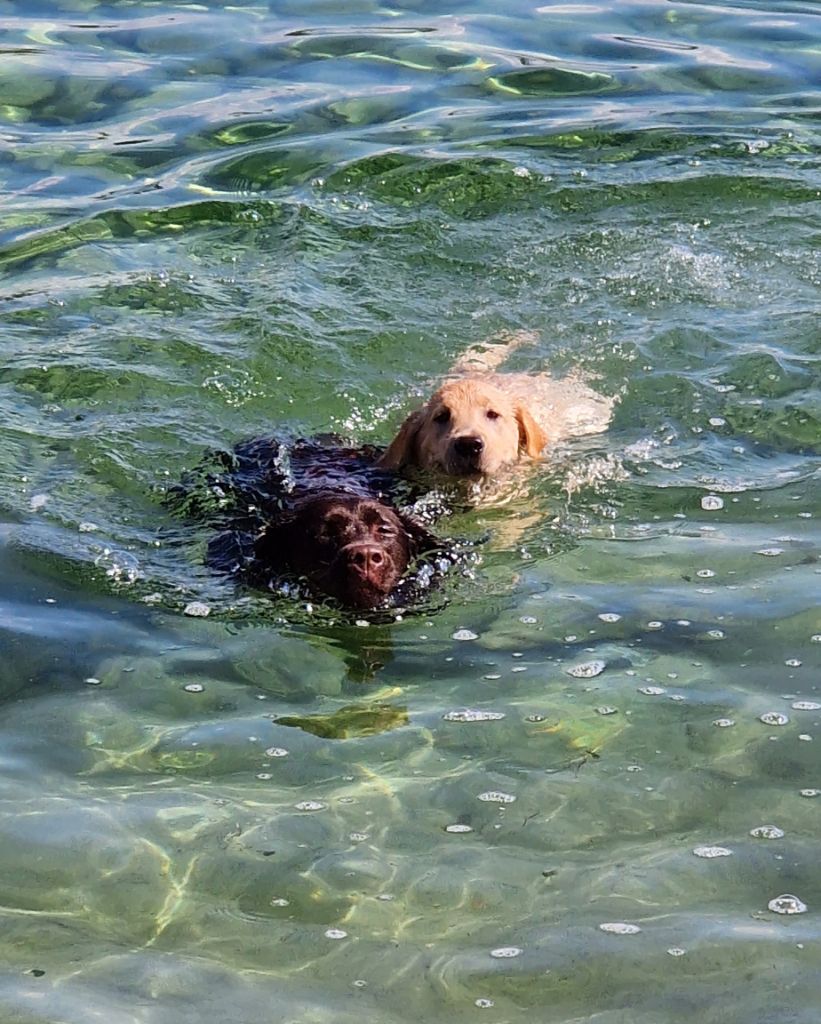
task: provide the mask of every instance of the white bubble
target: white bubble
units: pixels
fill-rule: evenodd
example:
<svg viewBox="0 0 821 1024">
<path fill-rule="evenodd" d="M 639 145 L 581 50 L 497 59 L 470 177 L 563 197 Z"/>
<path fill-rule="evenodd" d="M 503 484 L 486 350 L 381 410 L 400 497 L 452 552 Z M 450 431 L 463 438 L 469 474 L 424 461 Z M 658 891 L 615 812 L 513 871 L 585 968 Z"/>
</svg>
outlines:
<svg viewBox="0 0 821 1024">
<path fill-rule="evenodd" d="M 502 720 L 506 717 L 504 712 L 487 711 L 478 709 L 461 709 L 448 712 L 443 715 L 443 720 L 447 721 L 465 723 L 471 723 Z"/>
<path fill-rule="evenodd" d="M 720 640 L 725 638 L 725 632 L 719 629 L 712 629 L 705 632 L 706 638 L 714 640 Z"/>
<path fill-rule="evenodd" d="M 351 842 L 362 842 L 366 841 L 370 838 L 369 834 L 357 832 L 353 832 L 348 835 Z"/>
<path fill-rule="evenodd" d="M 305 801 L 300 801 L 294 805 L 297 810 L 309 812 L 310 811 L 317 811 L 325 809 L 327 805 L 320 801 L 307 800 Z"/>
<path fill-rule="evenodd" d="M 537 624 L 538 620 L 532 616 L 521 616 L 519 621 L 524 624 Z"/>
<path fill-rule="evenodd" d="M 620 614 L 614 613 L 603 613 L 598 615 L 598 618 L 602 621 L 608 623 L 614 623 L 620 621 L 622 617 Z"/>
<path fill-rule="evenodd" d="M 821 794 L 821 790 L 813 788 L 807 788 L 799 790 L 799 795 L 806 798 L 812 798 L 817 797 Z"/>
<path fill-rule="evenodd" d="M 797 897 L 791 894 L 783 894 L 771 900 L 768 904 L 768 909 L 775 913 L 786 915 L 800 914 L 807 911 L 807 906 Z"/>
<path fill-rule="evenodd" d="M 446 826 L 445 831 L 451 834 L 462 834 L 469 833 L 473 831 L 472 827 L 466 824 L 458 823 L 454 823 Z"/>
<path fill-rule="evenodd" d="M 513 958 L 521 955 L 523 951 L 520 947 L 510 946 L 508 947 L 500 947 L 490 951 L 490 956 L 498 959 Z"/>
<path fill-rule="evenodd" d="M 346 938 L 348 933 L 342 929 L 330 928 L 325 931 L 325 937 L 334 940 L 338 940 Z"/>
<path fill-rule="evenodd" d="M 785 661 L 785 665 L 789 667 L 800 667 L 803 663 L 798 659 L 794 658 L 790 658 Z"/>
<path fill-rule="evenodd" d="M 508 804 L 516 801 L 516 796 L 499 791 L 487 791 L 478 795 L 478 800 L 485 802 Z"/>
<path fill-rule="evenodd" d="M 211 610 L 210 606 L 203 602 L 195 601 L 187 604 L 183 610 L 184 615 L 192 617 L 206 617 L 210 614 Z"/>
<path fill-rule="evenodd" d="M 653 630 L 658 630 L 663 628 L 663 622 L 656 620 L 647 621 L 646 628 Z"/>
<path fill-rule="evenodd" d="M 96 686 L 101 684 L 101 680 L 96 677 L 88 677 L 83 680 L 88 685 L 92 685 Z"/>
<path fill-rule="evenodd" d="M 478 634 L 466 628 L 463 628 L 456 631 L 452 635 L 452 639 L 459 641 L 472 641 L 478 639 Z"/>
<path fill-rule="evenodd" d="M 576 678 L 593 678 L 601 674 L 606 669 L 606 662 L 602 660 L 593 660 L 588 662 L 582 663 L 571 667 L 566 670 L 568 674 Z"/>
<path fill-rule="evenodd" d="M 799 700 L 791 704 L 792 709 L 804 711 L 814 711 L 821 710 L 821 703 L 813 701 Z"/>
<path fill-rule="evenodd" d="M 783 838 L 785 834 L 783 830 L 774 825 L 761 825 L 750 830 L 750 835 L 756 838 L 760 838 L 772 840 Z"/>
<path fill-rule="evenodd" d="M 618 713 L 618 709 L 610 706 L 600 706 L 595 709 L 597 713 L 601 715 L 606 716 L 612 715 Z"/>
<path fill-rule="evenodd" d="M 639 687 L 637 692 L 647 695 L 653 696 L 662 695 L 667 692 L 664 688 L 656 686 L 647 686 L 643 687 Z"/>
<path fill-rule="evenodd" d="M 782 726 L 788 724 L 789 720 L 788 715 L 775 711 L 765 712 L 759 716 L 759 720 L 766 725 L 775 726 Z"/>
<path fill-rule="evenodd" d="M 191 693 L 199 693 L 203 692 L 205 688 L 203 684 L 199 683 L 190 683 L 183 686 L 184 691 Z"/>
<path fill-rule="evenodd" d="M 288 756 L 289 752 L 287 749 L 278 747 L 270 747 L 265 750 L 266 756 L 274 758 L 280 758 Z"/>
<path fill-rule="evenodd" d="M 706 511 L 714 511 L 722 509 L 724 506 L 724 500 L 715 494 L 710 494 L 702 497 L 701 500 L 701 508 Z"/>
<path fill-rule="evenodd" d="M 638 925 L 621 922 L 605 922 L 598 925 L 600 930 L 607 933 L 623 935 L 629 935 L 638 933 L 642 930 Z"/>
<path fill-rule="evenodd" d="M 715 577 L 716 573 L 712 570 L 708 569 L 702 569 L 697 571 L 696 575 L 701 578 L 711 578 Z"/>
<path fill-rule="evenodd" d="M 693 849 L 693 854 L 698 857 L 708 859 L 732 856 L 733 851 L 721 846 L 700 846 Z"/>
<path fill-rule="evenodd" d="M 678 957 L 682 956 L 686 954 L 686 950 L 682 948 L 678 947 L 672 947 L 667 949 L 668 954 L 673 957 Z"/>
<path fill-rule="evenodd" d="M 270 901 L 270 905 L 276 907 L 286 907 L 290 905 L 290 901 L 288 899 L 280 897 L 273 897 Z"/>
<path fill-rule="evenodd" d="M 734 726 L 736 724 L 735 721 L 729 718 L 718 718 L 720 719 L 713 720 L 712 724 L 717 727 L 722 728 L 726 728 Z"/>
<path fill-rule="evenodd" d="M 495 1004 L 492 999 L 484 998 L 478 998 L 474 1001 L 474 1005 L 480 1008 L 492 1008 Z"/>
<path fill-rule="evenodd" d="M 763 548 L 756 551 L 755 553 L 763 556 L 770 557 L 777 557 L 783 553 L 783 549 L 776 547 L 772 547 L 768 548 Z"/>
</svg>

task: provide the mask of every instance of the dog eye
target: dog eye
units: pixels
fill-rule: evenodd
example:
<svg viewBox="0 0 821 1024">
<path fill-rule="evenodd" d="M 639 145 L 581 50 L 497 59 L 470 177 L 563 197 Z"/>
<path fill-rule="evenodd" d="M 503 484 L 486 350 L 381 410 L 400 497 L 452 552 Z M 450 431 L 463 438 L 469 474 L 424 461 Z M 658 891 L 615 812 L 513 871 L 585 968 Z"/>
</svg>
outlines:
<svg viewBox="0 0 821 1024">
<path fill-rule="evenodd" d="M 436 414 L 433 418 L 434 422 L 438 424 L 446 424 L 450 419 L 450 409 L 445 408 L 436 413 Z"/>
<path fill-rule="evenodd" d="M 501 414 L 496 411 L 491 409 L 486 412 L 486 417 L 490 420 L 495 420 L 499 419 Z"/>
<path fill-rule="evenodd" d="M 390 525 L 386 523 L 378 524 L 377 531 L 379 534 L 385 536 L 392 535 L 395 533 L 394 528 Z"/>
</svg>

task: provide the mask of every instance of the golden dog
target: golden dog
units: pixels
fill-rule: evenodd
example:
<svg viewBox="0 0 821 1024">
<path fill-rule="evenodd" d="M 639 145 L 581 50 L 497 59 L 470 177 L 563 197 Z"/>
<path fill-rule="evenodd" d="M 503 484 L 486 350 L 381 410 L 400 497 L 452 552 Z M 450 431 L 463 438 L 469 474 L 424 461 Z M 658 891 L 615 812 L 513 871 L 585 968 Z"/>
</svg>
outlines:
<svg viewBox="0 0 821 1024">
<path fill-rule="evenodd" d="M 473 478 L 494 477 L 502 467 L 516 462 L 523 456 L 536 459 L 547 446 L 569 437 L 601 432 L 608 427 L 614 400 L 602 396 L 580 381 L 572 379 L 554 380 L 548 374 L 502 373 L 495 372 L 515 348 L 535 338 L 522 331 L 485 350 L 471 349 L 457 362 L 452 373 L 460 375 L 445 381 L 422 408 L 409 415 L 380 459 L 380 465 L 397 471 L 409 466 L 438 471 L 454 476 Z"/>
</svg>

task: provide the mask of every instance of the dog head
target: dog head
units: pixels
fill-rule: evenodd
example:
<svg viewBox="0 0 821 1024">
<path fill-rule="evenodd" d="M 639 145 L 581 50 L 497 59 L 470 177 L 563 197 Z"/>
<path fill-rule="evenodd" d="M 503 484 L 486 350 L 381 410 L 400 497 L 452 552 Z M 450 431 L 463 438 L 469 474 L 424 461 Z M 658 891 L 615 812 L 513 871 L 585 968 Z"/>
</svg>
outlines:
<svg viewBox="0 0 821 1024">
<path fill-rule="evenodd" d="M 408 465 L 464 477 L 492 476 L 503 466 L 515 462 L 522 451 L 533 458 L 539 455 L 547 440 L 545 435 L 528 410 L 494 383 L 477 378 L 448 381 L 438 389 L 424 407 L 409 416 L 381 458 L 380 465 L 398 470 Z"/>
<path fill-rule="evenodd" d="M 255 557 L 270 570 L 288 571 L 305 578 L 317 590 L 355 608 L 374 608 L 383 604 L 417 555 L 436 546 L 436 540 L 419 525 L 380 501 L 351 495 L 332 494 L 310 494 L 298 500 L 281 521 L 268 526 L 256 541 Z"/>
</svg>

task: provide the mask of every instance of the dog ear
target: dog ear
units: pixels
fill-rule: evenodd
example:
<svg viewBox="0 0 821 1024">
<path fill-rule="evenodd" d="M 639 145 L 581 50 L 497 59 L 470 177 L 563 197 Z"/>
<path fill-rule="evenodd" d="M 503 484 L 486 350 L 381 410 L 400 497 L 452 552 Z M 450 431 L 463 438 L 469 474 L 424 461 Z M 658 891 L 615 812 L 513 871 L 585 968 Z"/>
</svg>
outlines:
<svg viewBox="0 0 821 1024">
<path fill-rule="evenodd" d="M 438 550 L 442 547 L 442 542 L 429 531 L 423 524 L 413 517 L 405 513 L 400 513 L 399 517 L 404 531 L 409 541 L 410 549 L 409 554 L 412 559 L 421 554 Z"/>
<path fill-rule="evenodd" d="M 418 436 L 425 419 L 425 409 L 421 409 L 412 413 L 407 417 L 394 438 L 376 463 L 379 467 L 394 470 L 401 470 L 405 465 L 417 463 Z"/>
<path fill-rule="evenodd" d="M 530 412 L 523 406 L 517 404 L 515 413 L 519 428 L 519 447 L 529 456 L 535 458 L 539 456 L 547 443 L 548 438 L 544 431 L 538 425 Z"/>
</svg>

